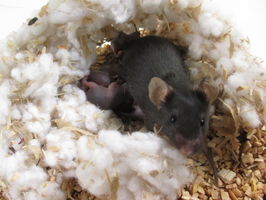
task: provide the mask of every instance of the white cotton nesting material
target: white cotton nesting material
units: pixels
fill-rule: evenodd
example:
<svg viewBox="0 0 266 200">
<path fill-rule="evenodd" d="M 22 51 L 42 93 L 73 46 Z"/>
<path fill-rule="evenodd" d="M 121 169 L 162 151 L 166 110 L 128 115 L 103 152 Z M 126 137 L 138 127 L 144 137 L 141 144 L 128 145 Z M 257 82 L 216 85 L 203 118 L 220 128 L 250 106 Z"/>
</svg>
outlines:
<svg viewBox="0 0 266 200">
<path fill-rule="evenodd" d="M 192 173 L 184 166 L 185 162 L 183 156 L 170 146 L 163 140 L 151 133 L 147 133 L 135 132 L 130 135 L 122 135 L 117 131 L 103 131 L 99 132 L 97 140 L 83 136 L 78 141 L 78 158 L 82 161 L 77 165 L 76 173 L 81 185 L 94 195 L 107 198 L 110 198 L 114 191 L 110 189 L 119 185 L 117 199 L 125 199 L 118 194 L 128 194 L 127 199 L 142 199 L 145 192 L 151 193 L 158 198 L 175 199 L 177 190 L 176 189 L 181 187 L 185 183 L 192 180 Z M 114 187 L 109 187 L 110 184 Z M 160 195 L 155 194 L 159 192 Z"/>
<path fill-rule="evenodd" d="M 207 0 L 158 1 L 114 0 L 52 0 L 39 11 L 37 22 L 29 26 L 26 22 L 18 30 L 0 43 L 0 150 L 0 184 L 3 189 L 5 198 L 12 200 L 62 200 L 68 198 L 60 186 L 67 178 L 75 178 L 82 188 L 100 198 L 115 199 L 175 199 L 179 190 L 193 179 L 193 173 L 185 166 L 186 159 L 163 139 L 153 133 L 137 132 L 125 135 L 119 131 L 124 124 L 110 111 L 104 111 L 87 101 L 85 94 L 78 86 L 78 80 L 89 73 L 89 68 L 96 59 L 96 41 L 114 36 L 108 30 L 118 29 L 128 33 L 134 31 L 133 21 L 138 27 L 145 28 L 188 46 L 188 63 L 191 67 L 191 75 L 196 78 L 204 68 L 194 67 L 209 62 L 215 75 L 210 81 L 214 86 L 223 84 L 226 101 L 233 107 L 238 106 L 240 122 L 251 128 L 258 127 L 266 120 L 266 113 L 258 112 L 257 102 L 260 106 L 266 107 L 265 93 L 266 66 L 248 53 L 248 44 L 240 33 L 230 25 L 230 20 L 225 16 Z"/>
<path fill-rule="evenodd" d="M 11 90 L 10 85 L 8 81 L 3 81 L 0 86 L 0 102 L 1 100 L 0 109 L 0 115 L 1 115 L 0 119 L 0 123 L 2 126 L 6 124 L 7 120 L 7 116 L 9 115 L 11 104 L 10 98 L 9 97 L 11 93 Z"/>
</svg>

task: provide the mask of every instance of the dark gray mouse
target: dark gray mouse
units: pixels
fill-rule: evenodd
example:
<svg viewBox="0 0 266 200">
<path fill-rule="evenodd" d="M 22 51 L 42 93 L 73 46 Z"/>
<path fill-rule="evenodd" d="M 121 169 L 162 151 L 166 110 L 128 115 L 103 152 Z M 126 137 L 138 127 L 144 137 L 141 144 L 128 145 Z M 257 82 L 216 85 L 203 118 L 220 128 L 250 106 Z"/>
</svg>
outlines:
<svg viewBox="0 0 266 200">
<path fill-rule="evenodd" d="M 139 105 L 145 116 L 145 123 L 148 129 L 152 130 L 155 123 L 160 126 L 161 130 L 180 151 L 186 155 L 190 155 L 202 148 L 208 128 L 208 102 L 205 94 L 198 90 L 194 90 L 188 75 L 185 70 L 181 54 L 179 48 L 172 43 L 167 39 L 155 36 L 145 36 L 147 37 L 137 38 L 125 44 L 120 50 L 124 53 L 121 57 L 121 66 L 120 76 L 127 84 L 129 92 L 132 96 L 137 105 Z"/>
</svg>

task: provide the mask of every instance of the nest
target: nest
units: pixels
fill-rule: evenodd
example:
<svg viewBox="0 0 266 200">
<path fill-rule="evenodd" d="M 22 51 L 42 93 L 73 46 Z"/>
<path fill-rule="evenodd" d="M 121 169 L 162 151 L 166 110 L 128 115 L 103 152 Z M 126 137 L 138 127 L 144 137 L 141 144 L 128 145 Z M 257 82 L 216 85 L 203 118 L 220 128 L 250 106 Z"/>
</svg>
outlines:
<svg viewBox="0 0 266 200">
<path fill-rule="evenodd" d="M 242 127 L 236 109 L 229 105 L 223 100 L 224 92 L 222 87 L 217 88 L 205 81 L 203 88 L 210 98 L 209 101 L 216 106 L 216 112 L 211 116 L 209 139 L 208 145 L 214 153 L 214 159 L 219 169 L 218 176 L 218 185 L 214 184 L 213 173 L 204 155 L 196 155 L 188 159 L 188 165 L 194 167 L 194 172 L 197 176 L 192 184 L 183 189 L 180 193 L 178 199 L 190 200 L 191 199 L 220 199 L 224 200 L 251 199 L 261 199 L 265 193 L 265 184 L 263 180 L 265 179 L 265 162 L 266 126 L 256 129 L 246 128 Z M 97 57 L 96 61 L 91 67 L 91 69 L 99 70 L 106 59 L 111 52 L 109 43 L 105 43 L 97 48 Z M 213 76 L 213 70 L 210 70 L 208 65 L 208 67 L 202 69 L 204 75 L 197 79 L 201 80 L 209 76 Z M 142 36 L 152 34 L 149 30 L 140 29 Z M 131 130 L 138 130 L 134 127 L 130 126 Z M 205 63 L 200 67 L 206 67 Z"/>
<path fill-rule="evenodd" d="M 49 187 L 54 188 L 59 191 L 56 195 L 63 196 L 68 199 L 98 199 L 87 192 L 89 190 L 83 182 L 64 174 L 68 165 L 67 158 L 56 157 L 58 160 L 56 166 L 46 159 L 49 152 L 61 152 L 60 147 L 55 143 L 49 142 L 45 135 L 47 132 L 41 128 L 47 126 L 71 133 L 69 141 L 87 137 L 93 147 L 97 142 L 97 133 L 102 129 L 113 127 L 119 131 L 125 130 L 124 125 L 110 111 L 100 111 L 93 107 L 93 120 L 98 122 L 83 126 L 84 120 L 79 118 L 75 122 L 71 122 L 71 114 L 66 113 L 67 118 L 62 114 L 66 106 L 76 108 L 80 105 L 74 102 L 84 101 L 79 97 L 80 91 L 74 87 L 80 79 L 92 69 L 101 67 L 110 51 L 108 43 L 119 30 L 130 34 L 137 26 L 143 35 L 152 34 L 161 36 L 171 39 L 174 43 L 188 48 L 188 54 L 186 64 L 196 85 L 201 85 L 205 92 L 211 97 L 212 113 L 208 138 L 208 146 L 214 151 L 214 160 L 217 166 L 219 179 L 217 186 L 214 182 L 211 169 L 205 157 L 199 154 L 187 159 L 187 165 L 193 169 L 195 176 L 194 181 L 177 192 L 177 199 L 220 199 L 224 200 L 237 199 L 263 199 L 266 192 L 265 177 L 266 115 L 265 106 L 266 70 L 260 59 L 248 53 L 249 40 L 240 37 L 235 29 L 230 26 L 230 21 L 218 14 L 203 1 L 188 1 L 178 2 L 173 0 L 156 3 L 127 1 L 128 4 L 111 2 L 109 6 L 102 1 L 97 2 L 80 0 L 63 2 L 59 1 L 51 2 L 42 8 L 37 16 L 31 19 L 5 41 L 1 47 L 1 58 L 0 63 L 3 67 L 0 72 L 1 87 L 3 104 L 1 113 L 1 149 L 6 149 L 5 156 L 14 155 L 17 151 L 27 155 L 23 161 L 30 169 L 35 170 L 34 166 L 46 166 L 42 169 L 47 176 L 47 180 L 41 189 L 49 191 Z M 12 185 L 20 176 L 20 169 L 8 177 L 0 176 L 0 199 L 12 199 L 10 194 L 17 195 L 17 198 L 26 199 L 24 188 L 12 194 Z M 110 194 L 104 198 L 116 199 L 119 186 L 119 177 L 107 174 Z M 25 72 L 37 62 L 41 62 L 40 66 L 47 76 L 47 71 L 54 69 L 59 70 L 58 77 L 53 77 L 53 73 L 46 77 L 36 71 L 33 78 Z M 169 198 L 152 189 L 142 194 L 142 199 Z M 49 107 L 49 100 L 53 101 L 54 95 L 60 104 L 58 109 Z M 56 85 L 57 91 L 42 87 L 47 79 L 50 83 Z M 156 177 L 160 172 L 152 170 L 149 176 Z M 143 127 L 131 126 L 126 128 L 132 131 Z M 76 167 L 70 158 L 69 163 L 70 169 Z M 116 7 L 119 11 L 114 11 L 112 6 Z M 63 102 L 64 98 L 71 103 Z M 77 8 L 72 13 L 72 7 Z M 35 114 L 39 112 L 48 114 Z M 51 133 L 56 136 L 56 131 Z M 18 113 L 24 110 L 28 112 Z M 65 134 L 62 138 L 69 136 Z M 243 81 L 244 76 L 247 80 Z M 61 164 L 62 159 L 65 163 Z"/>
</svg>

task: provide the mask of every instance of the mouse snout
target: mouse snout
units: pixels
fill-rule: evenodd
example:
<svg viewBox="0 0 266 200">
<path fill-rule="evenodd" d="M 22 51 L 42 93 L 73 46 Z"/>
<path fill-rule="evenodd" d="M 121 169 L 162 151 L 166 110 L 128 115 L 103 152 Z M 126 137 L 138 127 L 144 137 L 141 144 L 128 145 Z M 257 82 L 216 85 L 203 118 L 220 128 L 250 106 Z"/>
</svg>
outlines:
<svg viewBox="0 0 266 200">
<path fill-rule="evenodd" d="M 175 135 L 174 142 L 176 146 L 180 151 L 183 154 L 187 156 L 188 156 L 195 153 L 200 150 L 202 141 L 202 138 L 200 137 L 193 139 L 187 139 L 183 137 L 184 136 L 177 134 L 179 135 Z"/>
</svg>

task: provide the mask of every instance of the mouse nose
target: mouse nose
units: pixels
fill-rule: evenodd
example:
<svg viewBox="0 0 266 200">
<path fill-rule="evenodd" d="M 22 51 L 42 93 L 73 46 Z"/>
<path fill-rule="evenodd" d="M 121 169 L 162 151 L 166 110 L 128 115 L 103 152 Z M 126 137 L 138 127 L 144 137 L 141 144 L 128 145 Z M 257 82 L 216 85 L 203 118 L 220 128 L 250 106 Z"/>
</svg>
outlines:
<svg viewBox="0 0 266 200">
<path fill-rule="evenodd" d="M 196 141 L 188 141 L 185 145 L 181 146 L 180 150 L 182 154 L 186 155 L 187 156 L 191 155 L 199 151 L 200 147 L 200 143 L 198 139 L 194 140 Z"/>
<path fill-rule="evenodd" d="M 191 139 L 187 139 L 180 135 L 176 135 L 175 138 L 175 144 L 176 146 L 180 151 L 183 155 L 188 156 L 193 154 L 200 150 L 200 145 L 202 141 L 202 139 L 200 137 L 195 139 L 189 140 Z"/>
</svg>

